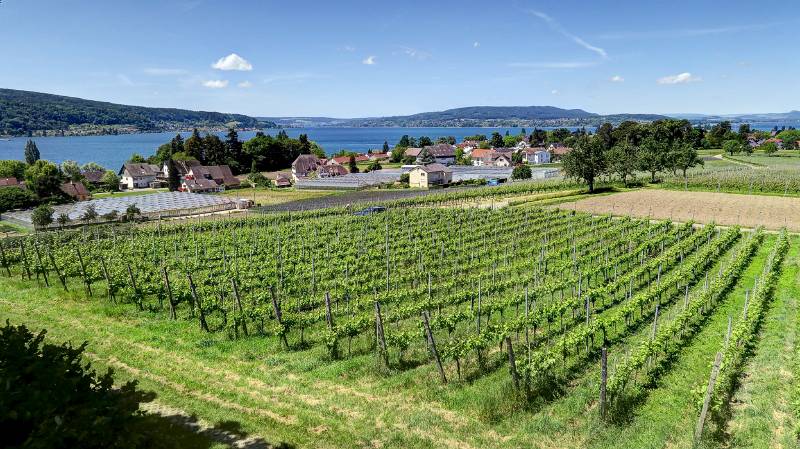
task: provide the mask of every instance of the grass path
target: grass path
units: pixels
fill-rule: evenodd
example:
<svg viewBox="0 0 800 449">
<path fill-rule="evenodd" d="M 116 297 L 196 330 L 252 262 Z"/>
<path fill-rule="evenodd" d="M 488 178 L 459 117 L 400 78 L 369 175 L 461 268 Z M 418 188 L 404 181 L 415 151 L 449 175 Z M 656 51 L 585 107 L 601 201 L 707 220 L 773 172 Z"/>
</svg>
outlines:
<svg viewBox="0 0 800 449">
<path fill-rule="evenodd" d="M 794 238 L 777 287 L 772 305 L 766 315 L 756 350 L 746 367 L 740 388 L 733 399 L 733 415 L 728 427 L 729 446 L 733 448 L 787 448 L 798 447 L 793 433 L 795 422 L 790 400 L 797 381 L 792 374 L 793 358 L 797 344 L 798 306 L 800 263 L 800 239 Z"/>
</svg>

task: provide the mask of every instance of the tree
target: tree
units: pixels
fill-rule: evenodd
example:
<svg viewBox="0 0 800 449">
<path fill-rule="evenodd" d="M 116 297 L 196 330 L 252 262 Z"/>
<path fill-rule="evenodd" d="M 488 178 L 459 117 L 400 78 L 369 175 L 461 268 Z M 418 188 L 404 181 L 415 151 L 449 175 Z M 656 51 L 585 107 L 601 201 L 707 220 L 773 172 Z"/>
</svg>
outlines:
<svg viewBox="0 0 800 449">
<path fill-rule="evenodd" d="M 435 162 L 435 158 L 430 152 L 427 147 L 422 149 L 416 159 L 417 163 L 425 165 L 431 164 Z"/>
<path fill-rule="evenodd" d="M 502 135 L 498 132 L 493 132 L 491 137 L 490 142 L 491 147 L 497 148 L 501 148 L 504 147 L 504 140 Z"/>
<path fill-rule="evenodd" d="M 738 137 L 740 141 L 744 143 L 748 140 L 748 137 L 751 132 L 751 126 L 748 124 L 741 124 L 738 129 Z"/>
<path fill-rule="evenodd" d="M 68 214 L 62 212 L 57 216 L 56 221 L 56 222 L 62 230 L 70 221 L 71 221 Z"/>
<path fill-rule="evenodd" d="M 704 161 L 699 155 L 697 150 L 691 143 L 686 142 L 682 143 L 678 143 L 672 150 L 673 155 L 671 158 L 676 169 L 681 170 L 684 178 L 686 178 L 688 169 L 698 165 L 704 165 Z"/>
<path fill-rule="evenodd" d="M 645 138 L 642 142 L 639 148 L 637 162 L 637 169 L 651 173 L 651 183 L 656 183 L 656 173 L 664 169 L 665 165 L 665 161 L 667 154 L 667 147 L 664 141 L 651 135 Z"/>
<path fill-rule="evenodd" d="M 530 136 L 529 141 L 532 145 L 536 145 L 539 146 L 544 144 L 547 139 L 547 132 L 541 129 L 535 128 L 533 132 L 532 132 Z"/>
<path fill-rule="evenodd" d="M 38 147 L 34 141 L 29 139 L 26 144 L 24 150 L 25 158 L 27 165 L 33 165 L 36 161 L 40 160 L 40 153 Z"/>
<path fill-rule="evenodd" d="M 710 131 L 706 134 L 706 138 L 708 141 L 711 147 L 717 148 L 721 146 L 723 141 L 731 138 L 735 138 L 735 136 L 732 136 L 731 127 L 730 121 L 723 121 L 713 126 Z"/>
<path fill-rule="evenodd" d="M 527 165 L 522 164 L 515 166 L 512 172 L 512 179 L 517 180 L 528 179 L 532 179 L 532 173 L 531 168 Z"/>
<path fill-rule="evenodd" d="M 87 223 L 91 222 L 97 219 L 98 215 L 95 205 L 90 203 L 85 208 L 81 217 L 82 220 Z"/>
<path fill-rule="evenodd" d="M 101 182 L 105 189 L 108 191 L 114 192 L 119 190 L 120 179 L 118 175 L 114 172 L 110 170 L 106 170 L 101 179 Z"/>
<path fill-rule="evenodd" d="M 179 133 L 170 141 L 171 151 L 172 154 L 186 151 L 184 150 L 184 140 Z"/>
<path fill-rule="evenodd" d="M 383 144 L 383 145 L 382 149 L 383 153 L 387 153 L 390 151 L 390 147 L 389 146 L 388 141 L 385 140 Z"/>
<path fill-rule="evenodd" d="M 638 148 L 626 140 L 622 140 L 612 147 L 607 153 L 607 163 L 609 172 L 617 175 L 626 187 L 628 185 L 628 179 L 635 179 L 635 175 L 637 167 L 637 154 Z"/>
<path fill-rule="evenodd" d="M 48 205 L 40 205 L 34 209 L 31 215 L 31 220 L 33 224 L 36 229 L 44 228 L 50 225 L 53 221 L 53 216 L 54 212 L 53 208 Z"/>
<path fill-rule="evenodd" d="M 398 142 L 396 146 L 396 147 L 407 148 L 412 146 L 410 140 L 409 135 L 403 135 Z"/>
<path fill-rule="evenodd" d="M 464 149 L 462 148 L 456 148 L 455 153 L 455 164 L 458 165 L 471 165 L 471 161 L 469 156 L 466 155 Z"/>
<path fill-rule="evenodd" d="M 87 342 L 75 348 L 69 343 L 60 344 L 46 343 L 44 330 L 35 335 L 23 325 L 15 327 L 7 322 L 0 330 L 0 382 L 4 387 L 0 400 L 0 410 L 8 412 L 0 414 L 0 426 L 3 430 L 4 447 L 21 448 L 45 448 L 68 447 L 93 449 L 102 448 L 144 448 L 158 445 L 157 427 L 152 418 L 139 412 L 139 404 L 153 399 L 155 395 L 137 390 L 136 380 L 116 385 L 110 368 L 104 375 L 97 374 L 83 357 Z"/>
<path fill-rule="evenodd" d="M 0 160 L 0 178 L 9 178 L 13 177 L 19 180 L 23 180 L 24 176 L 25 169 L 27 168 L 27 164 L 21 161 L 15 160 Z"/>
<path fill-rule="evenodd" d="M 761 145 L 760 145 L 758 149 L 762 151 L 767 155 L 770 156 L 777 152 L 778 150 L 776 143 L 772 142 L 766 142 Z"/>
<path fill-rule="evenodd" d="M 516 151 L 512 153 L 511 161 L 514 165 L 518 165 L 523 163 L 523 152 L 521 151 Z"/>
<path fill-rule="evenodd" d="M 11 210 L 28 208 L 36 203 L 36 197 L 30 190 L 19 187 L 10 186 L 0 188 L 0 213 Z"/>
<path fill-rule="evenodd" d="M 372 171 L 380 170 L 383 168 L 378 160 L 374 160 L 372 161 L 371 161 L 366 170 L 371 172 Z"/>
<path fill-rule="evenodd" d="M 597 138 L 586 136 L 578 137 L 573 149 L 562 158 L 562 163 L 566 176 L 583 180 L 587 183 L 590 193 L 594 192 L 594 185 L 597 178 L 606 172 L 606 158 L 602 148 L 602 144 Z"/>
<path fill-rule="evenodd" d="M 42 160 L 37 160 L 34 164 L 29 166 L 25 172 L 26 187 L 34 192 L 38 197 L 43 199 L 52 197 L 52 196 L 61 194 L 60 187 L 62 183 L 62 174 L 56 165 L 48 161 Z"/>
<path fill-rule="evenodd" d="M 95 162 L 87 162 L 80 168 L 84 171 L 105 171 L 105 168 L 99 164 Z"/>
<path fill-rule="evenodd" d="M 390 161 L 395 163 L 403 161 L 405 155 L 406 147 L 401 147 L 403 146 L 397 145 L 391 152 Z"/>
<path fill-rule="evenodd" d="M 167 160 L 168 180 L 168 189 L 172 192 L 180 190 L 181 186 L 180 178 L 177 167 L 175 163 L 172 159 Z"/>
<path fill-rule="evenodd" d="M 551 143 L 563 143 L 572 133 L 566 128 L 559 128 L 554 130 L 550 134 L 550 139 L 549 139 Z"/>
<path fill-rule="evenodd" d="M 349 172 L 352 173 L 358 173 L 359 169 L 356 162 L 355 156 L 351 154 L 349 158 L 348 166 L 349 168 Z"/>
<path fill-rule="evenodd" d="M 733 156 L 733 155 L 742 151 L 742 142 L 738 140 L 731 139 L 723 142 L 722 146 L 723 150 Z"/>
<path fill-rule="evenodd" d="M 300 134 L 298 138 L 300 145 L 300 154 L 310 154 L 311 146 L 310 142 L 308 138 L 307 134 Z"/>
<path fill-rule="evenodd" d="M 784 149 L 796 149 L 800 143 L 800 130 L 794 129 L 789 129 L 783 131 L 779 133 L 776 137 L 782 140 Z"/>
<path fill-rule="evenodd" d="M 126 221 L 134 221 L 141 213 L 140 209 L 135 205 L 137 204 L 130 204 L 126 209 L 125 216 L 126 217 L 124 217 Z"/>
<path fill-rule="evenodd" d="M 77 162 L 70 160 L 66 160 L 61 163 L 61 170 L 64 175 L 70 180 L 74 182 L 78 182 L 85 177 L 81 174 L 81 169 Z"/>
<path fill-rule="evenodd" d="M 506 147 L 513 147 L 519 142 L 519 138 L 518 136 L 506 135 L 503 139 L 503 146 Z"/>
<path fill-rule="evenodd" d="M 420 147 L 430 146 L 433 145 L 433 142 L 429 137 L 425 136 L 420 136 L 417 141 L 417 145 Z"/>
<path fill-rule="evenodd" d="M 133 163 L 145 163 L 147 162 L 145 158 L 139 154 L 138 153 L 134 153 L 131 157 L 128 162 Z"/>
<path fill-rule="evenodd" d="M 603 147 L 604 151 L 608 151 L 614 146 L 614 142 L 613 133 L 614 129 L 612 125 L 606 122 L 601 125 L 597 130 L 596 133 L 597 138 L 599 139 Z"/>
<path fill-rule="evenodd" d="M 201 137 L 197 128 L 194 128 L 191 136 L 185 140 L 184 145 L 184 152 L 193 158 L 201 162 L 205 163 L 204 147 L 203 140 Z"/>
</svg>

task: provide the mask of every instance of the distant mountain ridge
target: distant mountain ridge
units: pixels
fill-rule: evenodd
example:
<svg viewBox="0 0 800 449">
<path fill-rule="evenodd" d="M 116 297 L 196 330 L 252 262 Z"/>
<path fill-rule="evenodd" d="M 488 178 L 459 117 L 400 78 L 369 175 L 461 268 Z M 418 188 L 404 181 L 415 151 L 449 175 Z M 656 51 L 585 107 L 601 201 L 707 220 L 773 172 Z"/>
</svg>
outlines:
<svg viewBox="0 0 800 449">
<path fill-rule="evenodd" d="M 192 127 L 207 128 L 223 128 L 229 126 L 235 126 L 241 128 L 254 128 L 264 126 L 256 119 L 245 115 L 169 108 L 155 108 L 123 105 L 51 94 L 9 89 L 0 89 L 0 135 L 51 134 L 79 135 L 183 130 Z"/>
<path fill-rule="evenodd" d="M 617 123 L 627 120 L 642 121 L 653 121 L 669 117 L 653 114 L 624 114 L 602 115 L 579 109 L 564 109 L 552 106 L 471 106 L 432 112 L 426 112 L 409 115 L 399 116 L 356 118 L 302 117 L 265 117 L 261 119 L 273 121 L 280 126 L 301 127 L 421 127 L 487 127 L 510 126 L 595 126 L 607 121 Z"/>
<path fill-rule="evenodd" d="M 757 113 L 735 114 L 722 114 L 718 115 L 708 114 L 686 113 L 672 114 L 676 117 L 685 118 L 692 121 L 701 122 L 709 122 L 728 121 L 753 123 L 764 122 L 780 122 L 784 121 L 793 122 L 800 122 L 800 111 L 796 110 L 792 110 L 784 113 Z"/>
</svg>

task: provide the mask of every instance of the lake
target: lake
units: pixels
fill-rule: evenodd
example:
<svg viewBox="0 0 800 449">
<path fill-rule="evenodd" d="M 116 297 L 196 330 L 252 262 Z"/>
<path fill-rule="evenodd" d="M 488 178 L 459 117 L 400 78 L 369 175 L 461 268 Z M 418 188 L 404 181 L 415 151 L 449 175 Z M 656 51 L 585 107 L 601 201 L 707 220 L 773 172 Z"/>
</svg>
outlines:
<svg viewBox="0 0 800 449">
<path fill-rule="evenodd" d="M 133 153 L 138 153 L 146 157 L 154 153 L 158 146 L 171 140 L 175 132 L 100 136 L 48 137 L 34 138 L 43 159 L 59 163 L 65 160 L 74 160 L 81 164 L 92 161 L 116 171 Z M 304 133 L 319 144 L 329 155 L 345 149 L 361 152 L 365 152 L 370 149 L 381 149 L 385 140 L 392 146 L 405 134 L 414 137 L 427 136 L 433 139 L 443 136 L 454 136 L 459 142 L 466 136 L 478 134 L 490 135 L 494 132 L 517 134 L 522 129 L 516 128 L 396 128 L 289 128 L 285 130 L 289 136 L 294 138 Z M 24 159 L 24 148 L 27 138 L 19 137 L 6 141 L 0 141 L 0 159 Z M 239 132 L 240 141 L 254 137 L 255 132 Z M 266 133 L 275 135 L 279 130 L 269 129 Z M 182 132 L 183 138 L 188 137 L 192 133 Z M 224 140 L 225 132 L 217 134 Z M 763 128 L 757 125 L 753 128 Z"/>
<path fill-rule="evenodd" d="M 170 141 L 174 136 L 175 132 L 98 136 L 42 137 L 33 138 L 40 150 L 41 158 L 59 163 L 65 160 L 74 160 L 81 164 L 92 161 L 116 171 L 133 153 L 138 153 L 146 157 L 154 153 L 159 146 Z M 286 128 L 288 136 L 295 138 L 304 133 L 319 144 L 329 155 L 345 149 L 361 152 L 365 152 L 370 149 L 381 149 L 385 140 L 392 146 L 405 134 L 414 137 L 427 136 L 433 139 L 442 136 L 454 136 L 459 142 L 466 136 L 481 134 L 491 135 L 493 131 L 516 134 L 520 132 L 520 128 Z M 17 137 L 7 141 L 0 141 L 0 159 L 24 159 L 24 146 L 29 138 Z M 239 132 L 239 140 L 247 140 L 255 135 L 255 131 Z M 267 129 L 265 133 L 275 135 L 279 131 L 275 129 Z M 217 133 L 224 141 L 226 132 Z M 191 132 L 181 132 L 185 139 Z"/>
</svg>

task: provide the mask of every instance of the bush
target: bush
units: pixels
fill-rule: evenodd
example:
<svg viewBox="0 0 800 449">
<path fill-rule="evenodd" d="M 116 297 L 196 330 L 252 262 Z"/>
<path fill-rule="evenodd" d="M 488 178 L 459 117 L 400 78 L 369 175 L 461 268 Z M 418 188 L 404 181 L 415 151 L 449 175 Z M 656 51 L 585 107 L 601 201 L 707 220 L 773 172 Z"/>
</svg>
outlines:
<svg viewBox="0 0 800 449">
<path fill-rule="evenodd" d="M 153 400 L 153 395 L 136 390 L 136 381 L 127 383 L 118 388 L 113 388 L 113 374 L 111 370 L 99 377 L 81 358 L 87 342 L 76 348 L 68 344 L 56 345 L 44 343 L 45 330 L 35 335 L 24 326 L 12 326 L 7 321 L 5 327 L 0 328 L 0 385 L 4 390 L 0 397 L 0 427 L 4 430 L 2 438 L 6 447 L 44 448 L 67 447 L 94 448 L 128 448 L 151 447 L 153 443 L 144 425 L 146 421 L 144 415 L 138 411 L 139 403 Z"/>
<path fill-rule="evenodd" d="M 410 180 L 410 176 L 409 173 L 402 173 L 400 177 L 400 182 L 405 184 L 409 184 Z"/>
<path fill-rule="evenodd" d="M 18 187 L 2 187 L 0 190 L 0 213 L 15 209 L 28 208 L 36 203 L 36 197 L 29 190 Z"/>
<path fill-rule="evenodd" d="M 525 165 L 518 165 L 513 168 L 512 174 L 512 179 L 516 180 L 523 179 L 532 179 L 532 172 L 529 166 Z"/>
<path fill-rule="evenodd" d="M 31 215 L 31 219 L 33 224 L 35 228 L 44 228 L 52 224 L 53 220 L 54 209 L 48 205 L 44 204 L 35 208 Z"/>
</svg>

